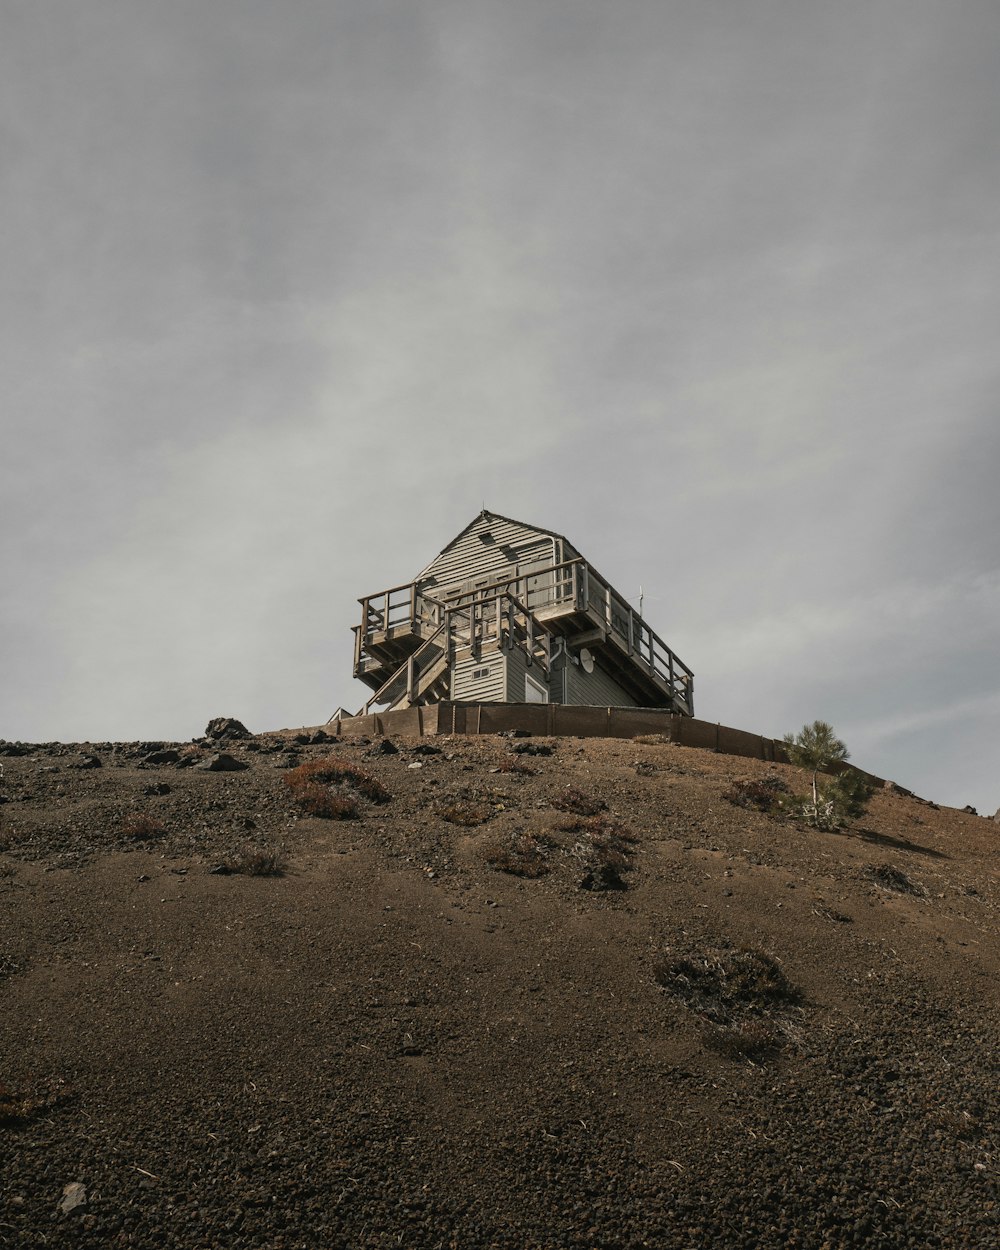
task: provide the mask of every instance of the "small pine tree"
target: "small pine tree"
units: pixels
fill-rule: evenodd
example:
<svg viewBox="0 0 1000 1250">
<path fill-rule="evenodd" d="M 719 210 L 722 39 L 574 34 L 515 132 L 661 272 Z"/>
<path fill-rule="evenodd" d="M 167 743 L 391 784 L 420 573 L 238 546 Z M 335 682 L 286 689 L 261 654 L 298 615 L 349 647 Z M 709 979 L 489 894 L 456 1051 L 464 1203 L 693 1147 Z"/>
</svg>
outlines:
<svg viewBox="0 0 1000 1250">
<path fill-rule="evenodd" d="M 819 828 L 834 828 L 863 814 L 871 794 L 871 786 L 867 779 L 853 769 L 842 770 L 835 776 L 826 777 L 821 784 L 817 775 L 849 760 L 849 751 L 828 723 L 818 720 L 806 726 L 796 735 L 786 734 L 784 744 L 791 762 L 812 772 L 812 800 L 803 799 L 799 805 L 802 814 Z"/>
</svg>

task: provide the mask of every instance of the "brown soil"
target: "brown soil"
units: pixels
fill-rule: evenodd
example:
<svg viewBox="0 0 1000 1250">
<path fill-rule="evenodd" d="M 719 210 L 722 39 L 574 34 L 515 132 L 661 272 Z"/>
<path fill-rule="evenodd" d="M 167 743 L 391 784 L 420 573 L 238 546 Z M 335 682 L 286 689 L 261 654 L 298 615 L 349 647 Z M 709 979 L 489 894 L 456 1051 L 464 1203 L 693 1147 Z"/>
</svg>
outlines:
<svg viewBox="0 0 1000 1250">
<path fill-rule="evenodd" d="M 0 748 L 0 1246 L 612 1248 L 921 1247 L 977 1250 L 997 1244 L 997 824 L 883 790 L 854 828 L 829 834 L 725 800 L 732 783 L 778 777 L 801 792 L 806 780 L 793 769 L 653 742 L 546 739 L 552 755 L 514 753 L 524 743 L 498 738 L 399 740 L 390 755 L 376 742 L 302 743 L 286 732 L 223 745 L 244 771 L 203 771 L 210 745 L 178 746 L 176 762 L 143 763 L 163 743 Z M 359 767 L 390 791 L 386 804 L 365 797 L 349 770 L 331 784 L 350 820 L 308 816 L 284 779 L 291 767 L 327 757 Z"/>
</svg>

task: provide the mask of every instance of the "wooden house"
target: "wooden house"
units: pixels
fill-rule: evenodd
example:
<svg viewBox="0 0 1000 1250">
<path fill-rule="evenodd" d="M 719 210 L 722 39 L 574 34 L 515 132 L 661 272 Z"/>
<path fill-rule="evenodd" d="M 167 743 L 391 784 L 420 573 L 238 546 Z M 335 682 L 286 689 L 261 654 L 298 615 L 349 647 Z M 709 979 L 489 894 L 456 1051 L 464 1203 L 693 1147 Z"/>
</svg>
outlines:
<svg viewBox="0 0 1000 1250">
<path fill-rule="evenodd" d="M 354 675 L 375 691 L 358 715 L 377 709 L 394 709 L 446 700 L 457 702 L 556 703 L 630 707 L 655 707 L 693 717 L 693 673 L 625 600 L 562 535 L 483 510 L 412 582 L 361 598 L 361 623 L 355 627 Z"/>
</svg>

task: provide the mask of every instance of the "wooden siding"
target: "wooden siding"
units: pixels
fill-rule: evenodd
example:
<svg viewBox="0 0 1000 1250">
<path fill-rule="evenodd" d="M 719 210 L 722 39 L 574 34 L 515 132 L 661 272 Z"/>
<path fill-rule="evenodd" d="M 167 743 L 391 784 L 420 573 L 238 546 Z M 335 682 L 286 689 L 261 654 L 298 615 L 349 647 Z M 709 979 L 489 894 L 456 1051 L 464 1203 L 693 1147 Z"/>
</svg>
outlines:
<svg viewBox="0 0 1000 1250">
<path fill-rule="evenodd" d="M 522 703 L 527 701 L 525 681 L 525 675 L 529 674 L 544 687 L 548 688 L 545 672 L 539 663 L 527 664 L 527 653 L 519 648 L 515 648 L 507 652 L 507 679 L 505 701 L 512 703 Z"/>
<path fill-rule="evenodd" d="M 430 593 L 461 589 L 472 583 L 498 581 L 508 575 L 513 576 L 518 568 L 542 562 L 548 565 L 560 562 L 560 541 L 557 537 L 504 518 L 482 514 L 417 577 L 418 587 Z"/>
<path fill-rule="evenodd" d="M 565 670 L 566 680 L 565 703 L 599 706 L 624 707 L 637 706 L 635 699 L 628 695 L 610 675 L 596 665 L 592 673 L 585 672 L 582 666 L 570 665 Z"/>
<path fill-rule="evenodd" d="M 476 701 L 491 702 L 503 702 L 506 698 L 508 651 L 492 651 L 477 659 L 472 656 L 466 656 L 453 662 L 451 676 L 451 699 L 458 702 Z M 488 676 L 475 677 L 474 673 L 488 670 Z"/>
</svg>

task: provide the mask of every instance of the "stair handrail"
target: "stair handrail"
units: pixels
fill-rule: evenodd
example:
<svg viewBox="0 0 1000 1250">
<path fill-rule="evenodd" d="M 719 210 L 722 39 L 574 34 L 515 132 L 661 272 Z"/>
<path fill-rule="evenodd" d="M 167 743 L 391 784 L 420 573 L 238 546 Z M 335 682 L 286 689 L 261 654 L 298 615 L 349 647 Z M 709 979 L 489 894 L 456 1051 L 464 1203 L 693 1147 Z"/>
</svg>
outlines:
<svg viewBox="0 0 1000 1250">
<path fill-rule="evenodd" d="M 356 715 L 367 715 L 372 706 L 389 701 L 383 696 L 387 689 L 401 678 L 406 681 L 410 668 L 421 654 L 432 646 L 442 632 L 447 632 L 450 643 L 451 624 L 450 619 L 450 612 L 446 612 L 445 618 L 428 638 L 409 656 L 403 662 L 366 702 Z"/>
</svg>

